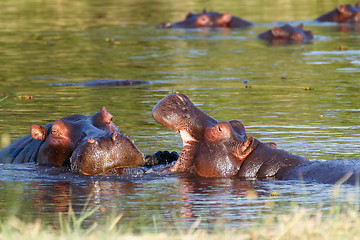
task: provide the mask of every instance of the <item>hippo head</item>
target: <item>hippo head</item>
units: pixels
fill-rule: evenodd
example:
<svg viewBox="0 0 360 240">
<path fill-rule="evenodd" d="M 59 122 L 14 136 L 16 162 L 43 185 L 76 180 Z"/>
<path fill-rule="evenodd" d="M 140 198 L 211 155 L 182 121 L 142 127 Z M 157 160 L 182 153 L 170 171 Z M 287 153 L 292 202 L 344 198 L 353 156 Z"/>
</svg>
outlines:
<svg viewBox="0 0 360 240">
<path fill-rule="evenodd" d="M 202 13 L 196 14 L 189 12 L 186 17 L 183 21 L 176 22 L 172 24 L 170 23 L 163 23 L 156 26 L 159 28 L 220 28 L 218 27 L 225 28 L 238 28 L 250 26 L 253 24 L 238 17 L 234 17 L 228 12 L 224 13 L 214 12 L 207 12 L 205 8 Z"/>
<path fill-rule="evenodd" d="M 194 141 L 198 141 L 203 140 L 204 136 L 204 128 L 215 125 L 217 121 L 196 107 L 190 100 L 187 96 L 181 93 L 176 94 L 168 95 L 155 105 L 152 111 L 152 115 L 155 120 L 166 127 L 178 132 L 180 132 L 181 136 L 185 138 L 185 136 L 190 139 Z"/>
<path fill-rule="evenodd" d="M 103 170 L 122 167 L 137 166 L 143 164 L 143 155 L 129 138 L 121 134 L 118 128 L 112 121 L 112 115 L 103 107 L 99 112 L 89 117 L 81 115 L 76 115 L 68 116 L 42 127 L 38 125 L 32 125 L 30 131 L 32 138 L 43 141 L 38 151 L 37 160 L 38 164 L 61 166 L 64 164 L 69 164 L 70 157 L 76 153 L 71 164 L 81 173 L 90 175 L 99 173 Z M 88 147 L 88 145 L 92 145 L 97 147 Z M 128 161 L 134 161 L 131 165 Z M 100 170 L 97 172 L 92 169 Z"/>
<path fill-rule="evenodd" d="M 243 159 L 252 146 L 250 142 L 243 144 L 248 140 L 243 124 L 239 121 L 219 122 L 196 107 L 189 99 L 186 95 L 180 93 L 167 96 L 158 103 L 153 109 L 153 117 L 159 123 L 173 130 L 180 132 L 183 143 L 183 149 L 179 159 L 174 166 L 170 168 L 170 171 L 177 172 L 182 172 L 191 170 L 196 172 L 200 176 L 214 177 L 219 176 L 233 176 L 238 171 Z"/>
<path fill-rule="evenodd" d="M 70 159 L 71 169 L 79 172 L 85 175 L 94 175 L 100 172 L 102 173 L 114 169 L 114 165 L 118 168 L 124 168 L 140 166 L 144 163 L 144 156 L 135 145 L 133 141 L 121 133 L 112 132 L 93 138 L 88 138 L 80 143 L 73 152 Z"/>
<path fill-rule="evenodd" d="M 335 9 L 329 12 L 322 15 L 316 19 L 317 21 L 326 22 L 348 23 L 359 23 L 360 21 L 360 8 L 358 3 L 353 6 L 354 5 L 346 4 L 348 5 L 341 4 Z"/>
<path fill-rule="evenodd" d="M 205 8 L 202 13 L 198 14 L 195 14 L 190 12 L 186 15 L 185 20 L 173 23 L 174 24 L 166 23 L 165 23 L 158 25 L 158 28 L 191 28 L 212 27 L 227 27 L 228 23 L 231 21 L 232 17 L 230 13 L 228 12 L 223 14 L 216 12 L 206 12 Z"/>
<path fill-rule="evenodd" d="M 243 134 L 239 134 L 239 133 L 235 131 L 230 122 L 220 122 L 215 125 L 216 126 L 205 128 L 205 139 L 209 142 L 223 145 L 226 151 L 230 152 L 239 159 L 242 160 L 246 158 L 251 152 L 253 150 L 256 148 L 256 144 L 254 144 L 253 138 L 247 138 L 243 124 L 239 121 L 233 120 L 231 122 L 236 123 L 241 130 Z"/>
<path fill-rule="evenodd" d="M 286 25 L 279 27 L 276 26 L 269 30 L 263 33 L 258 35 L 258 37 L 264 40 L 266 40 L 275 45 L 278 45 L 294 43 L 303 43 L 311 41 L 313 39 L 313 35 L 312 31 L 303 29 L 303 24 L 301 24 L 297 27 L 293 27 L 287 24 Z"/>
</svg>

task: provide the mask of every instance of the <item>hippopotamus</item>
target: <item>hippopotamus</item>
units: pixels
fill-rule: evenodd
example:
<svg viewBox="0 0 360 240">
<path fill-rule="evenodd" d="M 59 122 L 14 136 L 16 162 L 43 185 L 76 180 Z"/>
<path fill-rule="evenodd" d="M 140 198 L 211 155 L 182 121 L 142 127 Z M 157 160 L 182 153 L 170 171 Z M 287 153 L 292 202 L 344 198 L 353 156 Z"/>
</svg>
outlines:
<svg viewBox="0 0 360 240">
<path fill-rule="evenodd" d="M 130 80 L 112 79 L 96 79 L 98 80 L 93 80 L 77 83 L 63 83 L 51 84 L 54 86 L 74 86 L 93 87 L 100 87 L 119 86 L 139 85 L 141 84 L 149 84 L 149 82 L 148 81 L 134 80 Z"/>
<path fill-rule="evenodd" d="M 70 166 L 70 169 L 81 174 L 88 175 L 92 175 L 101 174 L 113 169 L 125 168 L 138 166 L 144 164 L 144 155 L 136 146 L 133 141 L 121 133 L 118 128 L 112 120 L 113 116 L 103 106 L 100 111 L 91 116 L 86 116 L 78 114 L 68 116 L 47 124 L 43 127 L 39 125 L 31 125 L 29 134 L 14 141 L 4 148 L 0 150 L 0 163 L 36 163 L 41 165 L 56 166 Z"/>
<path fill-rule="evenodd" d="M 253 137 L 248 137 L 245 130 L 243 123 L 237 120 L 225 121 L 218 121 L 202 111 L 194 105 L 186 95 L 177 93 L 165 97 L 155 105 L 152 111 L 153 118 L 159 123 L 164 126 L 180 133 L 183 143 L 183 149 L 178 161 L 168 170 L 172 172 L 185 172 L 197 175 L 203 177 L 237 177 L 245 179 L 297 179 L 300 177 L 305 180 L 327 183 L 334 183 L 338 181 L 350 171 L 355 172 L 360 170 L 360 161 L 336 160 L 332 160 L 323 162 L 319 161 L 311 161 L 305 158 L 277 148 L 277 143 L 265 143 Z M 355 175 L 346 180 L 350 183 L 355 183 Z"/>
<path fill-rule="evenodd" d="M 185 20 L 173 23 L 174 24 L 168 23 L 162 23 L 157 26 L 159 28 L 204 28 L 202 27 L 217 28 L 221 27 L 224 28 L 243 28 L 248 27 L 254 24 L 241 18 L 233 16 L 228 12 L 224 13 L 214 12 L 207 12 L 205 8 L 202 13 L 196 14 L 189 12 L 186 16 Z"/>
<path fill-rule="evenodd" d="M 333 10 L 320 16 L 315 20 L 322 22 L 327 22 L 348 23 L 359 23 L 360 21 L 360 8 L 359 3 L 354 4 L 356 5 L 352 5 L 348 4 L 346 5 L 342 4 L 339 4 L 339 6 Z"/>
<path fill-rule="evenodd" d="M 259 38 L 267 41 L 275 45 L 279 45 L 295 43 L 303 43 L 310 42 L 314 37 L 313 32 L 309 30 L 304 30 L 303 28 L 303 24 L 301 24 L 297 27 L 293 27 L 288 24 L 286 24 L 280 27 L 276 26 L 269 30 L 258 35 Z"/>
</svg>

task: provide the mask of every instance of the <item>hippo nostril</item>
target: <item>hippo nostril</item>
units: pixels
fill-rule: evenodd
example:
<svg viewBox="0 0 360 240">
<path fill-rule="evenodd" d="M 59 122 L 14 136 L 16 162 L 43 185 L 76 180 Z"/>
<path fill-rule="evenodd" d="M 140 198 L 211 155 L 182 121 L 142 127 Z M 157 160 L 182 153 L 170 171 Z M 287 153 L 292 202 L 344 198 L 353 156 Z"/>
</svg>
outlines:
<svg viewBox="0 0 360 240">
<path fill-rule="evenodd" d="M 218 132 L 222 132 L 221 128 L 219 126 L 218 128 Z"/>
</svg>

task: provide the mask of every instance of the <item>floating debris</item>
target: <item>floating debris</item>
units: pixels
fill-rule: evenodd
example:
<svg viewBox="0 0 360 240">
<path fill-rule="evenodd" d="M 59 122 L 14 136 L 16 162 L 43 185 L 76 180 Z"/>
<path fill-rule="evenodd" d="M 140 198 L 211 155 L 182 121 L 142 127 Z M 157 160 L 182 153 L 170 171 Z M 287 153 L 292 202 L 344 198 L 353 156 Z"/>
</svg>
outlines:
<svg viewBox="0 0 360 240">
<path fill-rule="evenodd" d="M 288 79 L 288 77 L 286 76 L 282 76 L 281 79 L 284 80 Z"/>
<path fill-rule="evenodd" d="M 309 87 L 304 87 L 303 90 L 308 91 L 315 90 L 315 88 Z"/>
<path fill-rule="evenodd" d="M 30 100 L 34 99 L 34 96 L 23 95 L 19 95 L 21 96 L 17 96 L 22 100 Z"/>
<path fill-rule="evenodd" d="M 119 42 L 115 40 L 116 39 L 112 37 L 108 37 L 104 39 L 106 40 L 105 41 L 112 45 L 119 44 Z"/>
<path fill-rule="evenodd" d="M 344 45 L 339 45 L 335 48 L 338 50 L 348 50 L 348 47 Z"/>
<path fill-rule="evenodd" d="M 275 191 L 273 192 L 272 193 L 271 191 L 270 196 L 280 196 L 280 193 Z"/>
<path fill-rule="evenodd" d="M 245 88 L 252 88 L 252 86 L 250 85 L 245 85 Z"/>
<path fill-rule="evenodd" d="M 319 118 L 323 118 L 325 116 L 321 114 L 318 115 Z"/>
</svg>

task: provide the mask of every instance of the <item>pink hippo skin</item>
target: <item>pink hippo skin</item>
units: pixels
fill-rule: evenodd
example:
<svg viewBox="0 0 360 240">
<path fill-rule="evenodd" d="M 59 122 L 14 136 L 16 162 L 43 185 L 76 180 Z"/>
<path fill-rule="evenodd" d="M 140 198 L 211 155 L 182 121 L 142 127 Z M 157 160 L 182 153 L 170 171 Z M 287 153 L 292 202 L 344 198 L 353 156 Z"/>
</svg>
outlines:
<svg viewBox="0 0 360 240">
<path fill-rule="evenodd" d="M 253 137 L 248 138 L 246 134 L 244 126 L 240 121 L 234 120 L 226 122 L 219 122 L 196 107 L 189 99 L 186 95 L 180 93 L 167 96 L 157 103 L 152 110 L 153 117 L 156 121 L 164 126 L 180 133 L 183 143 L 183 149 L 181 154 L 175 165 L 169 169 L 173 172 L 184 172 L 193 173 L 199 176 L 206 177 L 237 177 L 245 179 L 301 179 L 326 183 L 335 183 L 341 179 L 350 172 L 351 177 L 346 181 L 354 185 L 356 178 L 356 173 L 358 173 L 360 168 L 360 161 L 353 159 L 343 159 L 324 161 L 310 161 L 302 157 L 277 148 L 276 143 L 264 143 Z"/>
<path fill-rule="evenodd" d="M 30 135 L 25 136 L 14 141 L 0 151 L 0 163 L 27 163 L 34 162 L 42 165 L 57 166 L 70 165 L 71 169 L 85 175 L 94 175 L 104 173 L 113 169 L 132 167 L 138 166 L 144 164 L 144 158 L 142 153 L 140 152 L 131 139 L 120 133 L 119 129 L 112 121 L 113 116 L 103 106 L 100 111 L 91 116 L 86 116 L 77 114 L 65 117 L 42 127 L 38 125 L 32 125 L 30 129 Z"/>
<path fill-rule="evenodd" d="M 205 8 L 202 13 L 196 14 L 189 12 L 186 17 L 185 20 L 173 23 L 174 24 L 168 23 L 163 23 L 156 26 L 159 28 L 201 28 L 205 27 L 212 28 L 216 28 L 220 27 L 225 28 L 243 28 L 248 27 L 253 25 L 252 23 L 245 20 L 241 18 L 233 16 L 228 12 L 223 14 L 216 12 L 207 12 Z"/>
<path fill-rule="evenodd" d="M 303 24 L 301 24 L 297 27 L 293 27 L 287 24 L 280 27 L 274 27 L 271 29 L 265 32 L 258 35 L 259 38 L 265 40 L 274 45 L 280 45 L 296 43 L 298 44 L 311 42 L 310 41 L 314 38 L 312 31 L 303 29 Z"/>
</svg>

